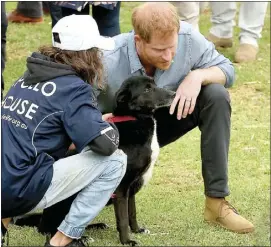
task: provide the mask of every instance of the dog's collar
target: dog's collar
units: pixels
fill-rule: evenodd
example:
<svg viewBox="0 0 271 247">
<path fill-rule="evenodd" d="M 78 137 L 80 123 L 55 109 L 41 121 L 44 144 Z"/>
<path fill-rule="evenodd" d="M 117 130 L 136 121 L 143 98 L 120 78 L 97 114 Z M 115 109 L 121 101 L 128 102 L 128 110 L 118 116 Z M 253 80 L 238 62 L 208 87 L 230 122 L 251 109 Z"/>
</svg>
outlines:
<svg viewBox="0 0 271 247">
<path fill-rule="evenodd" d="M 136 120 L 136 118 L 131 116 L 115 116 L 110 118 L 106 121 L 113 123 L 119 122 L 132 121 Z"/>
</svg>

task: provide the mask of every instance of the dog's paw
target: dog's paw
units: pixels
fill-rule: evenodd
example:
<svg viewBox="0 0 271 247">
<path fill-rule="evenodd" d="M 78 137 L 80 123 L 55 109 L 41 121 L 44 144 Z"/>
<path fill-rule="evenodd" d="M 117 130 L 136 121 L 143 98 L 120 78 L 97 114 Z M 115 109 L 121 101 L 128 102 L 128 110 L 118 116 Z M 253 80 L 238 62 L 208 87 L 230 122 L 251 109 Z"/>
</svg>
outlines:
<svg viewBox="0 0 271 247">
<path fill-rule="evenodd" d="M 91 244 L 92 243 L 96 241 L 92 238 L 88 236 L 87 238 L 86 236 L 84 240 L 87 245 Z"/>
<path fill-rule="evenodd" d="M 96 224 L 91 224 L 86 227 L 86 229 L 108 229 L 109 227 L 107 224 L 103 223 L 94 223 Z"/>
<path fill-rule="evenodd" d="M 105 223 L 97 223 L 96 226 L 98 229 L 109 229 L 109 225 L 108 225 Z"/>
<path fill-rule="evenodd" d="M 137 232 L 135 233 L 144 234 L 150 234 L 150 231 L 147 229 L 143 228 L 139 228 Z"/>
<path fill-rule="evenodd" d="M 139 244 L 134 240 L 126 240 L 128 241 L 123 241 L 122 244 L 125 245 L 133 246 L 137 246 Z"/>
</svg>

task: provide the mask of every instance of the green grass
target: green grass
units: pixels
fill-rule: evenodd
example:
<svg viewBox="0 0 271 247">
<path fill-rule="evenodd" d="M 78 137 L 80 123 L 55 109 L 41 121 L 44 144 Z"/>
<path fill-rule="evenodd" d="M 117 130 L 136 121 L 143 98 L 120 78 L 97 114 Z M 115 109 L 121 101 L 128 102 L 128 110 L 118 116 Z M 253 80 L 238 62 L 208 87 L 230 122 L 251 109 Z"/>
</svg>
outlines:
<svg viewBox="0 0 271 247">
<path fill-rule="evenodd" d="M 236 81 L 233 88 L 229 89 L 232 102 L 232 126 L 229 162 L 229 183 L 231 191 L 230 201 L 240 212 L 254 223 L 256 228 L 255 233 L 242 235 L 232 233 L 218 227 L 208 225 L 203 222 L 204 197 L 203 190 L 203 181 L 201 175 L 200 142 L 200 134 L 199 130 L 192 131 L 176 142 L 162 149 L 159 158 L 158 164 L 155 169 L 153 178 L 148 186 L 137 195 L 137 203 L 138 219 L 140 223 L 151 231 L 151 235 L 131 235 L 145 246 L 270 246 L 270 10 L 268 10 L 262 34 L 262 38 L 259 42 L 260 50 L 257 61 L 249 64 L 236 65 Z M 4 76 L 7 90 L 16 79 L 24 72 L 26 56 L 43 44 L 49 44 L 51 40 L 51 21 L 49 16 L 45 16 L 45 21 L 41 24 L 9 24 L 7 36 L 7 51 L 8 59 Z M 106 207 L 95 220 L 95 222 L 104 222 L 110 225 L 110 229 L 106 230 L 87 231 L 87 235 L 95 239 L 93 246 L 120 246 L 115 225 L 115 219 L 112 207 Z M 44 244 L 45 237 L 39 234 L 33 229 L 10 226 L 10 246 L 35 246 Z M 122 33 L 131 30 L 130 16 L 132 7 L 140 4 L 132 2 L 122 3 L 121 12 L 121 27 Z M 210 27 L 209 13 L 201 14 L 200 27 L 203 34 L 207 34 Z M 220 51 L 231 60 L 238 45 L 238 29 L 236 26 L 235 31 L 234 46 L 230 49 Z M 7 2 L 7 11 L 10 11 L 16 7 L 16 2 Z"/>
</svg>

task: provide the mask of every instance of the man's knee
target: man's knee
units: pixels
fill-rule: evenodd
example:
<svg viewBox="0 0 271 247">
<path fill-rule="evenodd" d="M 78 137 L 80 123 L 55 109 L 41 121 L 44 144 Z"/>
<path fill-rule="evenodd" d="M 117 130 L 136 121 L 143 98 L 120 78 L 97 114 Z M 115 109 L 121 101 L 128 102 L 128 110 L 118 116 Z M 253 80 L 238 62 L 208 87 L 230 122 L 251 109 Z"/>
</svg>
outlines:
<svg viewBox="0 0 271 247">
<path fill-rule="evenodd" d="M 222 85 L 217 83 L 213 83 L 205 86 L 202 88 L 201 96 L 203 99 L 205 103 L 209 103 L 223 105 L 230 105 L 230 96 L 226 88 Z"/>
</svg>

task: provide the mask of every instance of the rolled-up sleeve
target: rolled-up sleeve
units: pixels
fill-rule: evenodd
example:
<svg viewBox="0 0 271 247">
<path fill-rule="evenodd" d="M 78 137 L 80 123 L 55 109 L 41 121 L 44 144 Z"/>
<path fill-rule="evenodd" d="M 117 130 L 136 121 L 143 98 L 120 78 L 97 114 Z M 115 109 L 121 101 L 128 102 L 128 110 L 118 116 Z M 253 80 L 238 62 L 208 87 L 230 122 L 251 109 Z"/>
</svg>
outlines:
<svg viewBox="0 0 271 247">
<path fill-rule="evenodd" d="M 191 34 L 191 38 L 190 42 L 191 46 L 191 64 L 192 70 L 203 68 L 209 68 L 215 66 L 219 67 L 224 73 L 226 77 L 226 80 L 225 87 L 228 88 L 232 86 L 235 79 L 235 71 L 234 67 L 232 63 L 229 59 L 225 57 L 216 50 L 214 44 L 208 41 L 203 35 L 198 32 L 192 29 Z"/>
</svg>

